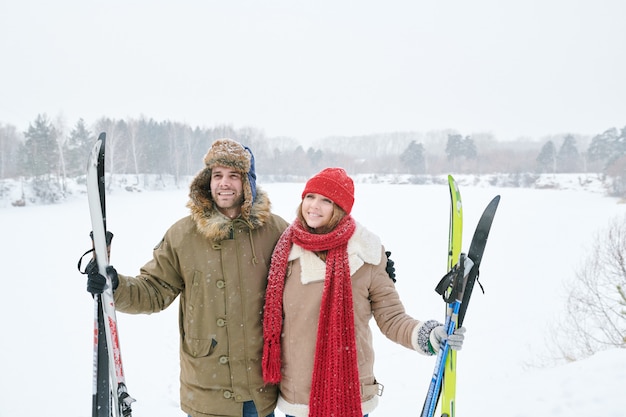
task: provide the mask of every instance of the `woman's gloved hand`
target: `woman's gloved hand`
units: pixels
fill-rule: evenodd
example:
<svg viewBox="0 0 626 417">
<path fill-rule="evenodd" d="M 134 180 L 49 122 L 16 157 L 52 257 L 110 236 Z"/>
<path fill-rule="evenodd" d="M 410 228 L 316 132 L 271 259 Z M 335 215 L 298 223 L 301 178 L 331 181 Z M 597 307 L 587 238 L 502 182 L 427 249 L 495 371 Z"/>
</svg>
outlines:
<svg viewBox="0 0 626 417">
<path fill-rule="evenodd" d="M 439 351 L 442 342 L 447 339 L 449 348 L 456 351 L 461 350 L 464 340 L 464 335 L 467 329 L 463 326 L 458 328 L 450 335 L 448 335 L 445 326 L 441 325 L 434 328 L 431 332 L 429 337 L 429 341 L 435 354 Z"/>
</svg>

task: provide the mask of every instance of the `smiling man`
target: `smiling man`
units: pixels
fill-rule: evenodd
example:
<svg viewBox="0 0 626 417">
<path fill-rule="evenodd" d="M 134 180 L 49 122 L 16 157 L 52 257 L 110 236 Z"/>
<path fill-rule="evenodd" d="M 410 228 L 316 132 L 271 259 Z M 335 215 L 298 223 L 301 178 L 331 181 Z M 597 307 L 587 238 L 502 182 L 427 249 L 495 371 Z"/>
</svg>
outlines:
<svg viewBox="0 0 626 417">
<path fill-rule="evenodd" d="M 262 313 L 269 266 L 274 246 L 287 225 L 284 219 L 271 213 L 268 195 L 257 187 L 253 155 L 249 149 L 230 139 L 219 139 L 214 142 L 204 158 L 205 167 L 199 172 L 190 185 L 190 200 L 187 205 L 191 213 L 171 226 L 153 251 L 153 258 L 141 268 L 140 274 L 134 277 L 118 274 L 112 266 L 108 271 L 112 276 L 116 306 L 119 311 L 130 313 L 152 313 L 168 308 L 179 295 L 180 357 L 180 407 L 191 417 L 231 416 L 254 417 L 272 416 L 277 400 L 277 386 L 263 384 L 261 362 L 263 348 Z M 95 273 L 88 278 L 88 290 L 93 293 L 102 292 L 104 278 L 95 269 Z"/>
</svg>

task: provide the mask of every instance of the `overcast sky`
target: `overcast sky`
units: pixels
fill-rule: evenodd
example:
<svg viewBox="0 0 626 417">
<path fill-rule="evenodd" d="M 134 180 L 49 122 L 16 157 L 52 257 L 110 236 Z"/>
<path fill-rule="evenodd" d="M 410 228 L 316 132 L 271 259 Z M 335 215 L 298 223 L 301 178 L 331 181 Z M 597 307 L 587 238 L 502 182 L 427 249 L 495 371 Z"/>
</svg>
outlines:
<svg viewBox="0 0 626 417">
<path fill-rule="evenodd" d="M 355 135 L 386 132 L 455 129 L 465 135 L 490 131 L 498 140 L 539 139 L 543 136 L 564 133 L 598 134 L 610 127 L 626 127 L 626 0 L 361 0 L 357 1 L 237 0 L 162 1 L 158 0 L 0 0 L 0 123 L 11 124 L 24 132 L 40 112 L 55 121 L 60 115 L 70 127 L 82 116 L 89 124 L 101 117 L 123 118 L 143 116 L 207 127 L 223 124 L 261 128 L 268 136 L 290 136 L 304 143 L 331 135 Z"/>
</svg>

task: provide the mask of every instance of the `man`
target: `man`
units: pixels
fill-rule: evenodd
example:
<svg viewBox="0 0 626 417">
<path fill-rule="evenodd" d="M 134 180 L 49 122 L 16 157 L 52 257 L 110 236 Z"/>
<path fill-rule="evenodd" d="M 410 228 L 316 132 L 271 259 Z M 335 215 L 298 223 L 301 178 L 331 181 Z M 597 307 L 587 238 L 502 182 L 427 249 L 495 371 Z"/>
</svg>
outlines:
<svg viewBox="0 0 626 417">
<path fill-rule="evenodd" d="M 152 313 L 166 309 L 179 295 L 181 409 L 193 417 L 230 416 L 256 417 L 272 416 L 277 400 L 277 386 L 263 384 L 261 365 L 263 345 L 262 314 L 268 271 L 274 246 L 288 225 L 284 219 L 271 213 L 269 197 L 256 184 L 253 155 L 249 149 L 230 139 L 219 139 L 214 142 L 204 158 L 205 166 L 191 182 L 188 205 L 191 214 L 171 226 L 153 252 L 153 258 L 142 267 L 138 276 L 132 277 L 119 274 L 111 266 L 108 270 L 112 277 L 116 306 L 119 311 L 130 313 Z M 106 280 L 95 269 L 88 277 L 88 291 L 101 294 Z"/>
</svg>

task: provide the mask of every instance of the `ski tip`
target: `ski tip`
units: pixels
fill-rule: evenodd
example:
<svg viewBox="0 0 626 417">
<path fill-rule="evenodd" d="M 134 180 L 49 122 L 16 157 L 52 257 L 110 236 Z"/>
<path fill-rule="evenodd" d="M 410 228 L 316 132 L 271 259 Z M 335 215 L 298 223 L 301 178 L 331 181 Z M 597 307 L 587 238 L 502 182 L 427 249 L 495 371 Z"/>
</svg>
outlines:
<svg viewBox="0 0 626 417">
<path fill-rule="evenodd" d="M 458 200 L 460 201 L 460 193 L 458 185 L 452 175 L 448 174 L 448 184 L 450 192 L 456 194 Z"/>
</svg>

